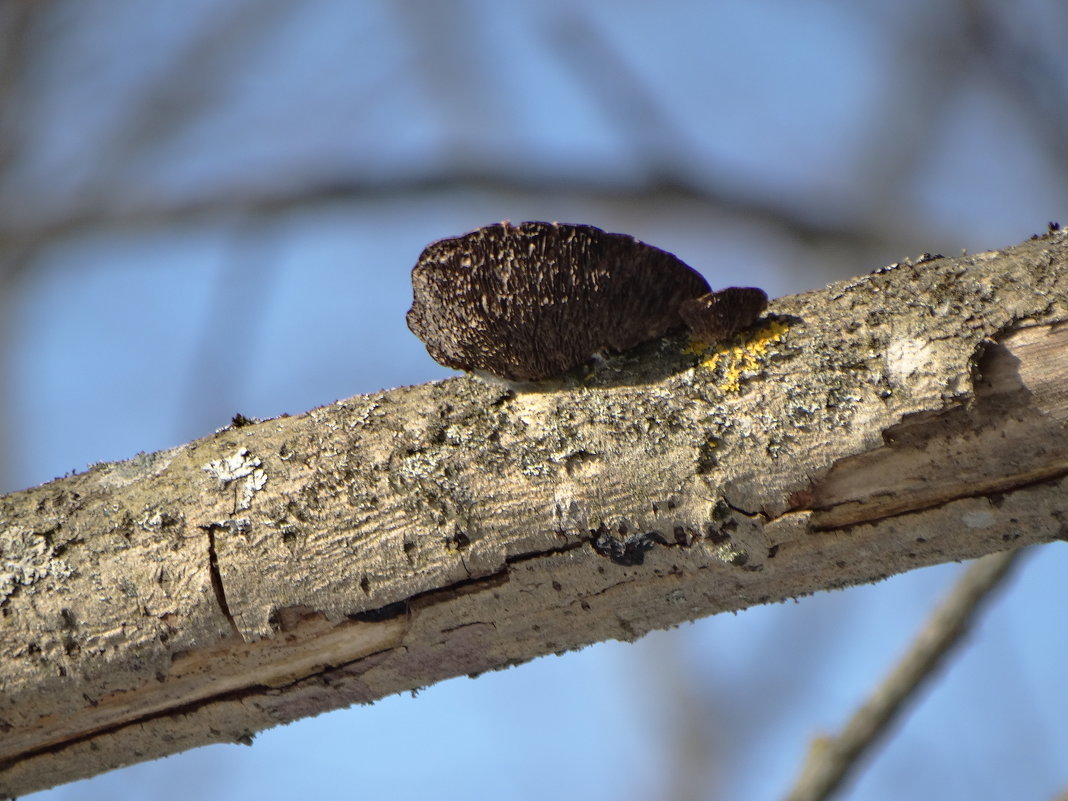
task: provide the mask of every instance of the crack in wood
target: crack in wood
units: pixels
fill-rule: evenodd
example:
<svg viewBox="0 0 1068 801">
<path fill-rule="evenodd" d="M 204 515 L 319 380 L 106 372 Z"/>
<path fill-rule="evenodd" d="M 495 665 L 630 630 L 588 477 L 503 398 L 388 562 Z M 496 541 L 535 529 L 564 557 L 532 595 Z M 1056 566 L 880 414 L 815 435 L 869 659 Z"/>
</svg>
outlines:
<svg viewBox="0 0 1068 801">
<path fill-rule="evenodd" d="M 244 639 L 231 611 L 226 596 L 225 589 L 219 566 L 215 533 L 217 529 L 232 531 L 234 526 L 226 524 L 232 524 L 237 521 L 226 521 L 222 524 L 213 522 L 200 527 L 207 532 L 210 579 L 214 594 L 220 610 L 229 623 L 234 634 L 240 639 Z"/>
</svg>

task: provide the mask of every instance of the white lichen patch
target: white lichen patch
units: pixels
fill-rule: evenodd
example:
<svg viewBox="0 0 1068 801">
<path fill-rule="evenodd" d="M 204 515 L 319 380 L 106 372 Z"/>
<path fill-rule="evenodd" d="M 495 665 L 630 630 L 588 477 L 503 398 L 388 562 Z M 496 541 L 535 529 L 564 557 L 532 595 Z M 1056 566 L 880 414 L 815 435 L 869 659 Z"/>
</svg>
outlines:
<svg viewBox="0 0 1068 801">
<path fill-rule="evenodd" d="M 267 478 L 260 459 L 251 455 L 248 449 L 243 448 L 230 456 L 210 462 L 202 468 L 219 481 L 223 487 L 237 481 L 241 482 L 237 485 L 237 510 L 243 510 L 250 508 L 252 499 L 256 492 L 264 488 Z"/>
<path fill-rule="evenodd" d="M 66 578 L 73 574 L 73 568 L 63 560 L 55 556 L 53 548 L 48 537 L 19 527 L 12 527 L 0 532 L 0 606 L 13 593 L 18 586 L 29 586 L 49 576 L 58 579 Z"/>
<path fill-rule="evenodd" d="M 897 387 L 910 385 L 922 392 L 934 388 L 927 385 L 931 382 L 938 382 L 941 371 L 938 361 L 938 349 L 931 342 L 918 338 L 904 338 L 891 341 L 886 348 L 885 355 L 886 373 L 891 385 Z"/>
</svg>

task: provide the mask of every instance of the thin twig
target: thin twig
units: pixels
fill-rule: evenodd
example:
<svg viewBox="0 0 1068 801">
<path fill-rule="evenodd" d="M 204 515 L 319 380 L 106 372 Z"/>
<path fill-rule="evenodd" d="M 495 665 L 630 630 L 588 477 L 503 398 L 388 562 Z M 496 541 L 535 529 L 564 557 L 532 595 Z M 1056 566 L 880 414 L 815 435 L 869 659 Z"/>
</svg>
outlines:
<svg viewBox="0 0 1068 801">
<path fill-rule="evenodd" d="M 794 786 L 787 797 L 787 801 L 820 801 L 829 797 L 840 785 L 862 756 L 889 727 L 925 678 L 931 675 L 942 659 L 967 631 L 976 617 L 979 604 L 1004 578 L 1021 552 L 1016 550 L 984 556 L 975 562 L 928 621 L 908 652 L 836 737 L 818 738 L 810 746 L 808 757 Z"/>
</svg>

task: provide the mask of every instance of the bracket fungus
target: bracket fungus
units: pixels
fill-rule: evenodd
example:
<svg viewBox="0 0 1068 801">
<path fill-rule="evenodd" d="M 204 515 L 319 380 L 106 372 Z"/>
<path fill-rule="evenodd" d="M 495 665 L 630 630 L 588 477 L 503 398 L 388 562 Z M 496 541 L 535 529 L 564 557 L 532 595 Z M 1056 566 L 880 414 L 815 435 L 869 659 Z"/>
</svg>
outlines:
<svg viewBox="0 0 1068 801">
<path fill-rule="evenodd" d="M 689 326 L 697 337 L 710 343 L 728 338 L 751 325 L 767 306 L 767 296 L 758 288 L 731 288 L 713 293 L 702 275 L 671 254 L 624 234 L 610 233 L 589 225 L 540 222 L 502 223 L 432 243 L 422 253 L 412 271 L 414 301 L 406 316 L 409 328 L 424 342 L 432 358 L 448 367 L 486 373 L 512 381 L 538 381 L 560 376 L 600 354 L 622 352 Z"/>
</svg>

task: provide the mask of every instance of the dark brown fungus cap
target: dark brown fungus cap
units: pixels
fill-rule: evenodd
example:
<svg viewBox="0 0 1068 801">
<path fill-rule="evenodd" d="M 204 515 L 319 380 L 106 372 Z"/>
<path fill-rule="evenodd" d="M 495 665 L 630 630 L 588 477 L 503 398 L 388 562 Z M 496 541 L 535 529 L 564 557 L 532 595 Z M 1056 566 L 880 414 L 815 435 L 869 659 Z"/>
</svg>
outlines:
<svg viewBox="0 0 1068 801">
<path fill-rule="evenodd" d="M 434 242 L 424 250 L 412 272 L 414 299 L 407 316 L 408 327 L 424 342 L 431 356 L 441 364 L 458 369 L 481 371 L 515 381 L 535 381 L 559 376 L 602 352 L 620 352 L 684 327 L 680 311 L 683 302 L 704 296 L 710 290 L 703 277 L 676 257 L 627 235 L 608 233 L 594 226 L 526 221 L 514 226 L 508 223 L 490 225 L 459 237 Z"/>
<path fill-rule="evenodd" d="M 767 308 L 768 300 L 766 293 L 758 288 L 744 287 L 732 287 L 716 292 L 711 292 L 699 297 L 685 300 L 680 306 L 679 311 L 695 338 L 706 343 L 713 343 L 729 338 L 750 327 Z"/>
</svg>

